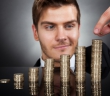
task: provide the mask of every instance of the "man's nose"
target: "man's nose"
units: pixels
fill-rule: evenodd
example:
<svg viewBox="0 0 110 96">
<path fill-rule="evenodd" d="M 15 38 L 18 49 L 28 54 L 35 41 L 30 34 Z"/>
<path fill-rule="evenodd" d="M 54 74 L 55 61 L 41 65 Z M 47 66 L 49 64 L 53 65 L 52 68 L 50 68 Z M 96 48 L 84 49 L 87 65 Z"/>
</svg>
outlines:
<svg viewBox="0 0 110 96">
<path fill-rule="evenodd" d="M 67 36 L 66 31 L 62 28 L 58 28 L 56 34 L 56 41 L 66 41 L 67 40 Z"/>
</svg>

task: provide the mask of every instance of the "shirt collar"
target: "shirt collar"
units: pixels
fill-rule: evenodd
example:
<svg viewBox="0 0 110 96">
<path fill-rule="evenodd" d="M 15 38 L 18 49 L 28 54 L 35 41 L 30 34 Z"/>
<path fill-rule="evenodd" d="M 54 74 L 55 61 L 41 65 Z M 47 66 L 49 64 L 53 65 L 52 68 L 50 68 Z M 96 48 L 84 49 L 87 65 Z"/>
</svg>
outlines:
<svg viewBox="0 0 110 96">
<path fill-rule="evenodd" d="M 74 72 L 75 68 L 75 55 L 73 55 L 70 60 L 70 67 L 73 72 Z M 41 63 L 40 67 L 44 67 L 45 62 L 43 61 L 42 57 L 40 57 L 40 61 Z"/>
</svg>

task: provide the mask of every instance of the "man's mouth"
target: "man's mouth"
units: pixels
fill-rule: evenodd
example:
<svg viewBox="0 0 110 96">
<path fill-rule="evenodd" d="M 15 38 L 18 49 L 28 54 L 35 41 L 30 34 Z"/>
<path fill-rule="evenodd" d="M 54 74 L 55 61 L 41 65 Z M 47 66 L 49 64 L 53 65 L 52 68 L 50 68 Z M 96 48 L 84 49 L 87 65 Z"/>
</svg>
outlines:
<svg viewBox="0 0 110 96">
<path fill-rule="evenodd" d="M 56 49 L 60 49 L 60 50 L 68 48 L 70 45 L 62 45 L 58 46 L 53 47 Z"/>
</svg>

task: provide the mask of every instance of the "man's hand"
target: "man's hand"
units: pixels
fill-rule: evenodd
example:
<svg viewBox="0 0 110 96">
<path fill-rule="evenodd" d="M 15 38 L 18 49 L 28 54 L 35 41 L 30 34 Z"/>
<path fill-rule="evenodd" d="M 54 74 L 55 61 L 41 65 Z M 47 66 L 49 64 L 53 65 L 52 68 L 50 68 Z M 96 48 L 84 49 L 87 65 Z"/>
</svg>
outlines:
<svg viewBox="0 0 110 96">
<path fill-rule="evenodd" d="M 94 34 L 98 35 L 98 36 L 102 36 L 107 34 L 110 33 L 110 22 L 109 22 L 110 21 L 110 7 L 102 15 L 99 20 L 94 29 Z M 109 23 L 107 23 L 108 21 Z M 107 24 L 106 23 L 107 23 Z"/>
</svg>

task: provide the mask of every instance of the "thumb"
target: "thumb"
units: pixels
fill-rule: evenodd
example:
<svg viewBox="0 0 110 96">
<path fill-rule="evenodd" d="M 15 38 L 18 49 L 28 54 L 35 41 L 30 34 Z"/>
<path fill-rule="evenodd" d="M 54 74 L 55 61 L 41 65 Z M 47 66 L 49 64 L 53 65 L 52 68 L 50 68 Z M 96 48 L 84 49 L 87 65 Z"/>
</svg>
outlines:
<svg viewBox="0 0 110 96">
<path fill-rule="evenodd" d="M 107 24 L 103 27 L 101 31 L 102 35 L 106 35 L 106 34 L 110 33 L 110 23 Z"/>
</svg>

